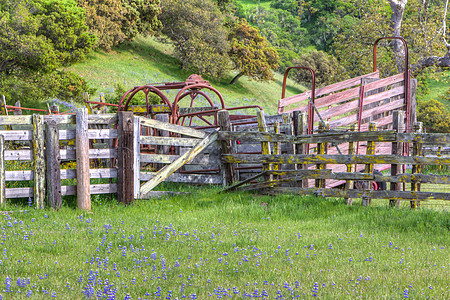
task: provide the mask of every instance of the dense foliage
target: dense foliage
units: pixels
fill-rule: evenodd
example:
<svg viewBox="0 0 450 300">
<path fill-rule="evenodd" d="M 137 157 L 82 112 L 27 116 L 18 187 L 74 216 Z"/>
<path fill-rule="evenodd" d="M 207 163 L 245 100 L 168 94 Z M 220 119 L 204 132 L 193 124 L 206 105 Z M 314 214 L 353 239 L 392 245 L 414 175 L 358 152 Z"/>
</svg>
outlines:
<svg viewBox="0 0 450 300">
<path fill-rule="evenodd" d="M 229 44 L 227 38 L 228 31 L 224 25 L 224 17 L 220 12 L 217 5 L 210 0 L 196 0 L 190 1 L 168 0 L 162 0 L 162 12 L 160 18 L 163 25 L 163 32 L 174 42 L 176 54 L 180 61 L 183 68 L 209 76 L 217 78 L 225 75 L 230 66 L 230 61 L 228 56 Z"/>
<path fill-rule="evenodd" d="M 88 33 L 88 28 L 84 22 L 84 11 L 76 5 L 75 1 L 69 0 L 60 1 L 54 0 L 24 0 L 16 1 L 0 0 L 0 75 L 10 74 L 18 71 L 25 72 L 30 71 L 49 72 L 63 65 L 67 65 L 81 60 L 90 52 L 95 43 L 95 36 Z"/>
<path fill-rule="evenodd" d="M 253 27 L 243 20 L 233 27 L 229 35 L 229 38 L 231 42 L 230 57 L 235 65 L 235 67 L 238 71 L 238 75 L 232 80 L 232 84 L 240 77 L 244 75 L 256 80 L 263 81 L 273 80 L 273 75 L 272 70 L 277 68 L 278 55 L 275 49 L 271 47 L 265 38 L 261 36 L 257 28 Z"/>
<path fill-rule="evenodd" d="M 91 33 L 95 34 L 98 38 L 98 46 L 107 50 L 121 42 L 132 40 L 139 34 L 150 34 L 160 29 L 161 24 L 157 17 L 160 11 L 160 0 L 154 0 L 146 1 L 142 0 L 77 0 L 79 6 L 86 10 L 86 23 L 89 27 Z"/>
<path fill-rule="evenodd" d="M 303 66 L 312 68 L 315 72 L 316 78 L 316 86 L 322 86 L 341 81 L 346 78 L 346 73 L 345 69 L 341 66 L 335 57 L 324 52 L 315 50 L 303 55 L 299 59 L 294 61 L 295 65 Z M 294 73 L 294 79 L 299 82 L 310 85 L 312 79 L 310 72 L 304 71 L 298 71 Z"/>
<path fill-rule="evenodd" d="M 445 105 L 450 103 L 450 89 L 448 89 L 445 95 L 443 95 L 440 101 L 436 100 L 431 100 L 423 102 L 419 102 L 418 113 L 417 117 L 418 121 L 423 122 L 423 126 L 427 132 L 450 133 L 450 113 L 448 109 Z"/>
</svg>

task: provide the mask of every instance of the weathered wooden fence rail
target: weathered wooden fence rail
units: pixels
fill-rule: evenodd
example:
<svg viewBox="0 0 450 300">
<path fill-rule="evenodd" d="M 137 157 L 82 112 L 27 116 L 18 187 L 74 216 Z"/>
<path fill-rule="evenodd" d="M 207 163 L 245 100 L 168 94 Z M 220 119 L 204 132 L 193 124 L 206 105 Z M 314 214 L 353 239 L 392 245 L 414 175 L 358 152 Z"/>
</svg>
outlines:
<svg viewBox="0 0 450 300">
<path fill-rule="evenodd" d="M 228 190 L 262 190 L 270 193 L 285 192 L 303 194 L 313 193 L 328 197 L 343 197 L 351 204 L 351 198 L 362 198 L 365 205 L 369 204 L 372 198 L 391 199 L 391 205 L 399 204 L 399 200 L 410 200 L 413 207 L 419 205 L 418 201 L 434 199 L 450 200 L 450 193 L 433 191 L 421 191 L 421 184 L 450 185 L 450 175 L 421 174 L 423 166 L 450 166 L 450 157 L 433 155 L 423 156 L 423 149 L 433 148 L 445 149 L 450 146 L 450 134 L 427 134 L 421 132 L 421 124 L 416 124 L 414 133 L 405 133 L 400 130 L 375 131 L 376 124 L 371 123 L 372 131 L 361 132 L 341 131 L 327 131 L 311 135 L 295 135 L 264 131 L 260 132 L 242 132 L 220 131 L 218 140 L 223 141 L 238 141 L 246 143 L 263 143 L 268 150 L 258 153 L 228 153 L 221 156 L 222 164 L 269 166 L 228 188 Z M 292 153 L 269 152 L 281 144 L 292 145 L 294 149 L 301 149 Z M 356 154 L 351 150 L 356 143 L 366 143 L 365 153 Z M 391 174 L 374 173 L 374 166 L 390 166 Z M 339 154 L 327 154 L 329 150 L 343 143 L 347 144 Z M 411 145 L 410 156 L 405 156 L 401 145 Z M 377 152 L 377 146 L 389 144 L 390 154 L 386 154 L 386 149 Z M 373 187 L 372 182 L 385 185 L 389 184 L 388 189 L 380 190 L 378 186 Z M 399 120 L 403 113 L 393 113 Z M 410 183 L 410 190 L 400 188 Z M 299 146 L 311 145 L 307 151 Z M 353 172 L 350 166 L 355 166 L 359 172 Z M 330 183 L 340 182 L 340 188 Z M 404 169 L 411 170 L 410 173 L 402 173 Z"/>
</svg>

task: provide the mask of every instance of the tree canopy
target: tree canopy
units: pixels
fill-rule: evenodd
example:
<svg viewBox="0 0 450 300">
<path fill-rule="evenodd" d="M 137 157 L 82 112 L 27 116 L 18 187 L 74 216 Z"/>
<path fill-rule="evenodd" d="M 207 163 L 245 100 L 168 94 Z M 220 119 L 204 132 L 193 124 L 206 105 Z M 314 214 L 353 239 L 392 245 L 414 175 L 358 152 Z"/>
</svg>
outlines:
<svg viewBox="0 0 450 300">
<path fill-rule="evenodd" d="M 271 47 L 266 38 L 262 37 L 258 29 L 249 25 L 246 20 L 242 20 L 233 27 L 229 35 L 229 39 L 231 43 L 231 47 L 229 54 L 235 66 L 234 69 L 238 70 L 238 75 L 232 79 L 231 84 L 234 84 L 240 77 L 244 75 L 259 81 L 268 81 L 273 79 L 273 74 L 272 69 L 276 69 L 278 66 L 278 52 L 272 47 Z"/>
<path fill-rule="evenodd" d="M 78 5 L 86 10 L 86 24 L 89 26 L 90 32 L 96 35 L 98 39 L 98 46 L 107 50 L 116 45 L 124 41 L 129 41 L 135 38 L 139 34 L 145 35 L 154 33 L 160 29 L 161 23 L 157 17 L 160 12 L 160 0 L 77 0 Z"/>
<path fill-rule="evenodd" d="M 230 61 L 228 56 L 229 44 L 227 38 L 228 31 L 224 25 L 224 18 L 219 10 L 217 5 L 210 0 L 194 0 L 190 1 L 170 0 L 162 0 L 162 12 L 160 18 L 163 25 L 162 32 L 168 36 L 174 43 L 175 46 L 176 56 L 180 59 L 182 68 L 186 69 L 216 78 L 223 77 L 230 68 Z"/>
<path fill-rule="evenodd" d="M 84 21 L 84 11 L 71 0 L 22 0 L 16 1 L 0 0 L 0 74 L 10 74 L 18 70 L 25 71 L 34 71 L 49 72 L 60 66 L 70 64 L 82 60 L 92 49 L 96 40 L 95 36 L 89 33 Z"/>
</svg>

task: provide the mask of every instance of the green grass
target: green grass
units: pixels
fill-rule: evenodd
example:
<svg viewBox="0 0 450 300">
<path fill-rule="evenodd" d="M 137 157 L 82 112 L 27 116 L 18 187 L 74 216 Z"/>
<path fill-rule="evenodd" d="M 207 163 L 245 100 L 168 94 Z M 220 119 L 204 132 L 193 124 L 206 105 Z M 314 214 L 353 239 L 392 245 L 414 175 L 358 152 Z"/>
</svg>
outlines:
<svg viewBox="0 0 450 300">
<path fill-rule="evenodd" d="M 116 299 L 122 299 L 128 294 L 133 299 L 165 299 L 171 290 L 171 299 L 179 299 L 196 294 L 198 299 L 217 298 L 225 293 L 241 300 L 244 293 L 267 292 L 266 299 L 275 299 L 279 290 L 286 299 L 291 298 L 291 293 L 309 298 L 315 294 L 322 299 L 356 299 L 402 298 L 406 289 L 412 299 L 447 299 L 449 295 L 449 243 L 450 219 L 448 213 L 430 210 L 390 209 L 384 205 L 365 208 L 358 205 L 345 206 L 342 200 L 287 195 L 272 197 L 247 194 L 216 194 L 218 189 L 190 189 L 197 192 L 189 196 L 169 197 L 157 200 L 137 201 L 131 206 L 125 207 L 103 197 L 95 198 L 91 214 L 65 207 L 58 212 L 47 210 L 36 210 L 21 206 L 9 205 L 4 209 L 11 212 L 1 218 L 2 240 L 0 291 L 4 299 L 25 299 L 27 291 L 31 291 L 31 299 L 50 298 L 53 292 L 58 299 L 83 299 L 90 288 L 95 293 L 116 289 Z M 7 282 L 11 282 L 10 292 L 6 292 Z M 157 298 L 157 288 L 161 288 L 161 297 Z M 317 282 L 317 293 L 312 290 Z"/>
<path fill-rule="evenodd" d="M 272 0 L 259 0 L 261 1 L 255 0 L 238 0 L 237 2 L 241 4 L 244 8 L 249 9 L 254 9 L 258 7 L 258 4 L 260 4 L 261 8 L 268 9 L 270 9 L 270 5 L 272 1 L 273 2 Z"/>
<path fill-rule="evenodd" d="M 419 101 L 424 100 L 422 101 L 427 101 L 432 99 L 439 100 L 447 91 L 450 87 L 450 70 L 446 70 L 432 75 L 430 79 L 428 79 L 429 90 L 430 90 L 428 94 L 423 96 L 422 99 L 418 99 Z M 444 103 L 446 106 L 450 108 L 450 103 Z"/>
<path fill-rule="evenodd" d="M 173 48 L 171 44 L 163 43 L 153 38 L 138 38 L 133 42 L 118 47 L 108 53 L 100 51 L 92 53 L 86 61 L 72 66 L 68 69 L 84 77 L 93 87 L 107 95 L 112 94 L 117 84 L 123 85 L 127 90 L 139 85 L 160 83 L 164 82 L 185 81 L 191 73 L 180 69 L 178 60 L 173 57 Z M 210 80 L 211 84 L 224 96 L 226 107 L 246 105 L 260 105 L 267 113 L 275 114 L 278 101 L 281 96 L 283 75 L 275 74 L 275 81 L 269 83 L 252 81 L 243 76 L 235 85 L 228 84 L 236 74 L 232 72 L 225 78 L 221 80 Z M 291 95 L 300 93 L 305 88 L 289 80 L 287 94 Z M 173 102 L 177 91 L 168 92 L 169 98 Z M 98 98 L 98 94 L 92 96 Z"/>
</svg>

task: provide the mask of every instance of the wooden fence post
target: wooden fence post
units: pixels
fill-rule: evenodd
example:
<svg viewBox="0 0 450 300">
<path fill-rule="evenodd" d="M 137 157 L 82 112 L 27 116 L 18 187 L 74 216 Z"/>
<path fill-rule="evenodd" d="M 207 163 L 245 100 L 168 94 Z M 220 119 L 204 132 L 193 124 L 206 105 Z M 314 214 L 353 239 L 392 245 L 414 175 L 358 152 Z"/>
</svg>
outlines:
<svg viewBox="0 0 450 300">
<path fill-rule="evenodd" d="M 405 111 L 393 111 L 393 130 L 399 133 L 403 133 L 405 126 Z M 392 142 L 392 155 L 399 155 L 397 156 L 403 155 L 403 144 L 398 142 Z M 391 177 L 396 176 L 401 173 L 401 165 L 397 164 L 391 164 Z M 390 191 L 400 191 L 401 187 L 401 184 L 397 182 L 390 182 Z M 400 200 L 396 200 L 390 199 L 389 203 L 391 207 L 397 206 L 398 208 L 402 202 Z"/>
<path fill-rule="evenodd" d="M 317 154 L 321 156 L 325 155 L 327 151 L 327 143 L 318 143 L 317 146 Z M 316 179 L 315 182 L 315 187 L 318 188 L 324 188 L 326 187 L 326 183 L 325 179 Z M 319 133 L 321 133 L 325 132 L 328 128 L 328 124 L 319 123 Z M 322 170 L 326 169 L 326 164 L 317 164 L 315 169 Z"/>
<path fill-rule="evenodd" d="M 368 141 L 367 144 L 366 155 L 374 155 L 375 153 L 375 142 L 373 141 Z M 367 206 L 371 204 L 371 200 L 373 200 L 369 197 L 363 196 L 362 199 L 362 204 L 363 206 Z M 372 164 L 366 164 L 365 169 L 365 173 L 371 173 L 373 174 L 374 169 L 374 165 Z M 376 131 L 377 127 L 375 123 L 371 122 L 370 121 L 369 127 L 369 131 Z M 364 185 L 367 189 L 369 191 L 373 189 L 371 181 L 367 181 Z"/>
<path fill-rule="evenodd" d="M 47 200 L 53 209 L 58 210 L 61 206 L 62 202 L 61 185 L 60 164 L 61 164 L 59 144 L 59 130 L 55 121 L 51 120 L 45 124 L 46 154 L 46 162 L 47 166 L 46 171 L 47 174 L 46 179 L 46 184 Z"/>
<path fill-rule="evenodd" d="M 422 143 L 421 139 L 416 138 L 414 143 L 413 144 L 413 156 L 422 156 L 423 149 L 422 148 L 423 143 Z M 420 183 L 419 183 L 415 180 L 414 179 L 411 183 L 411 191 L 414 192 L 420 191 Z M 422 122 L 418 122 L 414 124 L 414 133 L 422 133 L 423 128 L 423 124 Z M 419 164 L 415 165 L 413 165 L 412 170 L 412 174 L 420 174 L 422 170 L 422 166 Z M 412 200 L 414 201 L 410 201 L 411 207 L 412 208 L 418 208 L 420 205 L 420 201 L 416 200 Z"/>
<path fill-rule="evenodd" d="M 34 189 L 33 187 L 35 204 L 38 209 L 44 208 L 45 192 L 46 171 L 45 158 L 44 135 L 44 124 L 43 115 L 33 114 L 33 147 L 34 169 Z"/>
<path fill-rule="evenodd" d="M 134 120 L 134 199 L 138 198 L 140 193 L 140 117 L 135 115 Z"/>
<path fill-rule="evenodd" d="M 221 163 L 221 170 L 223 181 L 223 186 L 231 186 L 235 181 L 235 169 L 233 164 L 227 163 Z M 229 111 L 225 110 L 218 111 L 218 123 L 221 131 L 231 131 L 231 124 L 230 120 Z M 221 141 L 221 154 L 232 154 L 232 148 L 231 141 Z"/>
<path fill-rule="evenodd" d="M 296 136 L 303 135 L 307 133 L 307 120 L 306 113 L 304 112 L 294 111 L 293 115 L 294 135 Z M 307 154 L 307 144 L 296 144 L 295 147 L 295 154 Z M 308 181 L 306 178 L 305 180 L 299 181 L 298 184 L 299 187 L 308 187 Z M 295 167 L 298 170 L 303 169 L 307 169 L 307 165 L 305 164 L 296 164 Z"/>
<path fill-rule="evenodd" d="M 265 116 L 263 110 L 262 112 L 261 110 L 257 112 L 257 116 L 258 126 L 259 132 L 267 132 L 267 125 Z M 262 154 L 265 155 L 270 155 L 271 153 L 270 146 L 269 142 L 261 142 L 261 146 Z M 272 164 L 263 164 L 262 169 L 263 172 L 272 170 Z M 272 181 L 273 176 L 271 175 L 266 175 L 264 177 L 266 181 Z"/>
<path fill-rule="evenodd" d="M 5 164 L 4 149 L 5 151 L 5 140 L 3 135 L 0 135 L 0 203 L 3 207 L 6 203 L 6 191 Z"/>
<path fill-rule="evenodd" d="M 81 108 L 76 110 L 76 160 L 77 168 L 76 172 L 77 176 L 77 204 L 79 209 L 86 210 L 91 210 L 90 182 L 90 176 L 89 171 L 90 167 L 89 162 L 89 148 L 88 125 L 88 113 L 87 108 Z"/>
<path fill-rule="evenodd" d="M 354 155 L 356 152 L 356 143 L 352 141 L 349 143 L 348 155 Z M 347 167 L 347 172 L 352 173 L 356 172 L 356 165 L 354 164 L 348 164 Z M 345 185 L 345 189 L 348 190 L 353 189 L 353 187 L 354 185 L 352 180 L 347 180 Z M 345 203 L 348 205 L 352 205 L 352 198 L 345 198 Z M 356 124 L 353 124 L 350 129 L 351 132 L 355 132 L 356 128 Z"/>
<path fill-rule="evenodd" d="M 278 155 L 282 154 L 281 153 L 281 144 L 280 142 L 277 142 L 273 143 L 273 154 Z M 277 120 L 274 124 L 274 132 L 275 134 L 279 134 L 280 132 L 280 124 Z M 281 170 L 281 164 L 274 164 L 272 169 L 277 171 Z"/>
<path fill-rule="evenodd" d="M 13 115 L 22 115 L 22 109 L 18 108 L 19 109 L 15 109 L 13 113 Z M 15 106 L 17 107 L 21 107 L 21 104 L 19 99 L 17 102 L 16 100 Z"/>
<path fill-rule="evenodd" d="M 118 186 L 117 184 L 118 201 L 123 204 L 128 205 L 134 201 L 134 136 L 133 138 L 134 130 L 134 116 L 132 112 L 119 111 L 118 114 Z"/>
</svg>

